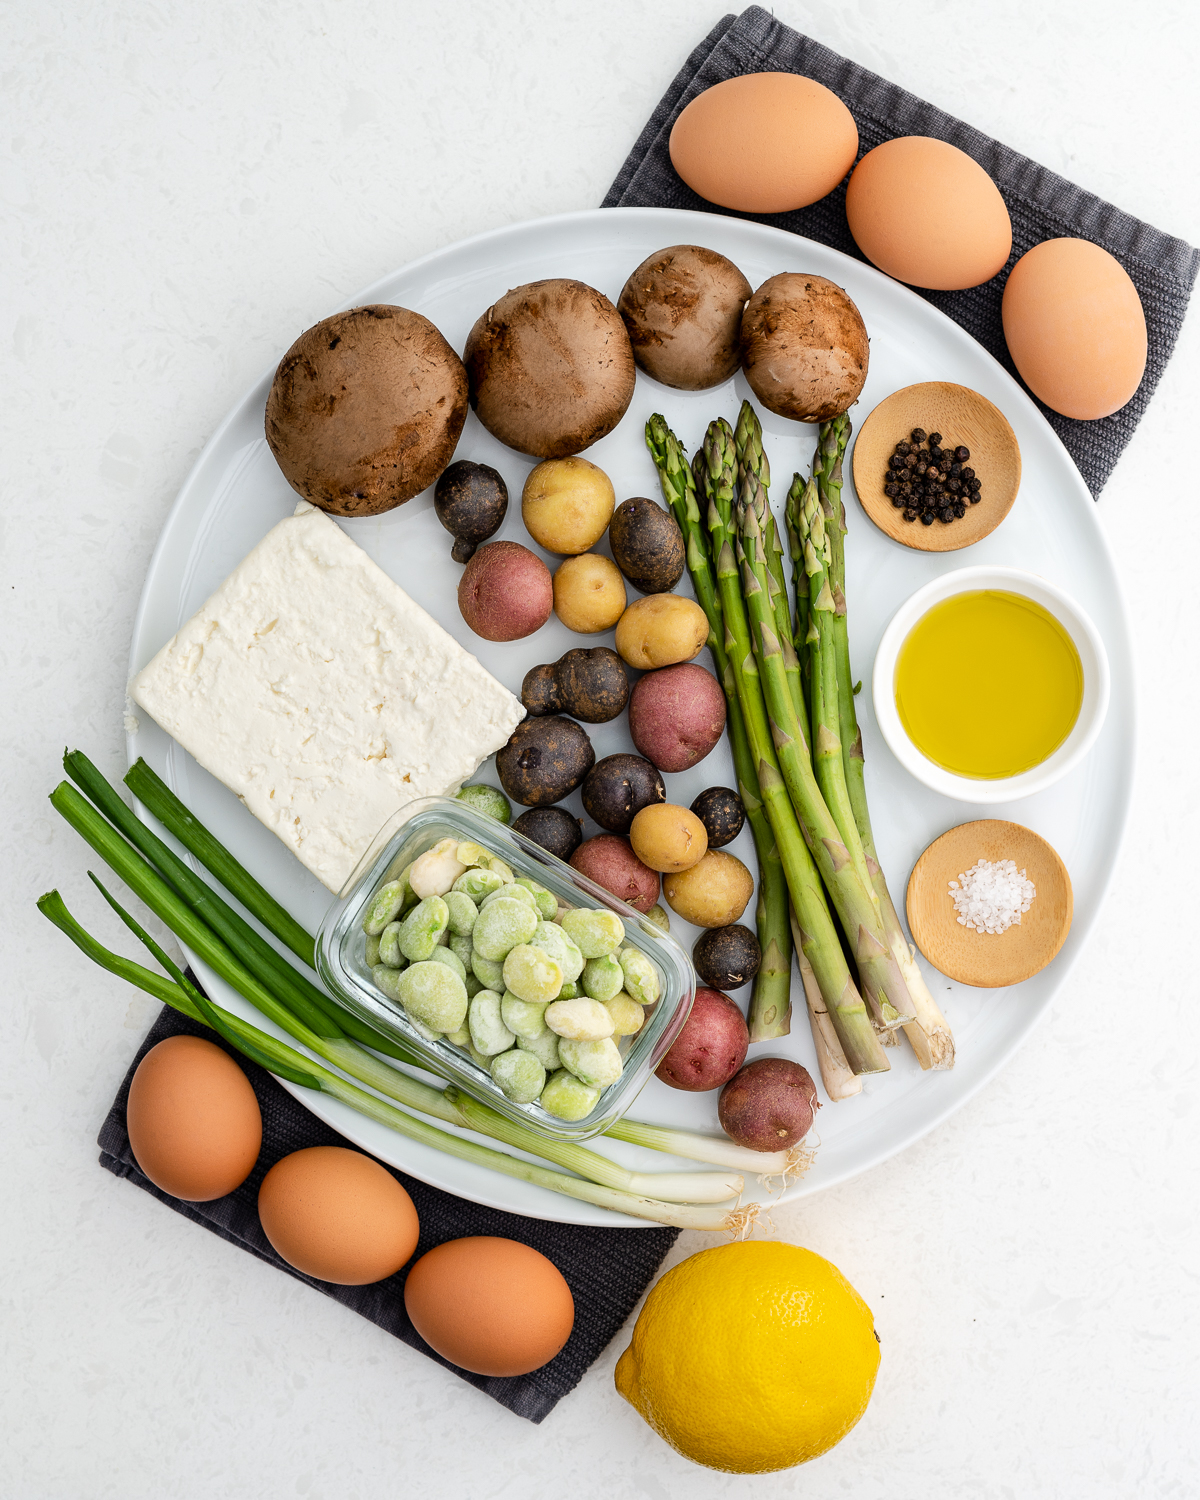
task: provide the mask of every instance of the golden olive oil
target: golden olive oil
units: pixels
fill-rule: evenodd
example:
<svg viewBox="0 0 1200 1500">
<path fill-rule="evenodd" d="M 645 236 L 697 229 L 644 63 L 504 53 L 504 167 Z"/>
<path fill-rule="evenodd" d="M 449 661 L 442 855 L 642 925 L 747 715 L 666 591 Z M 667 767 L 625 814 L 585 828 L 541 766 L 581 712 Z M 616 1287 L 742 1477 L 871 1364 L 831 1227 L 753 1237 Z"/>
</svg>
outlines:
<svg viewBox="0 0 1200 1500">
<path fill-rule="evenodd" d="M 1083 692 L 1083 672 L 1079 654 L 1069 634 L 1053 615 L 1030 599 L 1000 590 L 979 590 L 960 593 L 933 606 L 910 631 L 899 651 L 894 682 L 896 706 L 909 739 L 933 762 L 954 774 L 977 779 L 996 779 L 1015 775 L 1041 764 L 1067 738 L 1079 715 Z"/>
</svg>

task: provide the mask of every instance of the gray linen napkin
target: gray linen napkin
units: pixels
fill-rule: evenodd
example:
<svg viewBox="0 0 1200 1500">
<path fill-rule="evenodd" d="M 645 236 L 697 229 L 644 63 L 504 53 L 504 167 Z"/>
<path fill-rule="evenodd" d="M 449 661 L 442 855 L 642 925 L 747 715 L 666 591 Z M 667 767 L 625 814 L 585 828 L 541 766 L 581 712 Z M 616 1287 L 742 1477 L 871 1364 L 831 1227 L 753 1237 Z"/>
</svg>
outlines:
<svg viewBox="0 0 1200 1500">
<path fill-rule="evenodd" d="M 310 1146 L 351 1144 L 303 1107 L 266 1072 L 226 1046 L 210 1031 L 165 1006 L 132 1062 L 99 1134 L 100 1163 L 185 1217 L 346 1306 L 461 1377 L 518 1415 L 540 1423 L 573 1387 L 621 1328 L 679 1233 L 671 1228 L 622 1229 L 579 1226 L 529 1218 L 488 1208 L 450 1195 L 387 1166 L 412 1197 L 420 1222 L 420 1239 L 412 1261 L 393 1276 L 368 1286 L 340 1286 L 315 1279 L 289 1266 L 273 1249 L 262 1230 L 256 1207 L 258 1190 L 267 1171 L 285 1155 Z M 407 1272 L 418 1257 L 444 1241 L 474 1235 L 506 1237 L 528 1244 L 548 1257 L 566 1278 L 575 1300 L 575 1326 L 563 1350 L 543 1368 L 521 1377 L 486 1377 L 462 1371 L 434 1352 L 419 1336 L 404 1311 L 403 1287 Z M 140 1059 L 159 1041 L 176 1034 L 200 1035 L 226 1050 L 244 1070 L 258 1097 L 263 1120 L 263 1144 L 252 1175 L 233 1193 L 209 1203 L 185 1203 L 158 1189 L 140 1172 L 130 1146 L 124 1117 L 130 1082 Z"/>
<path fill-rule="evenodd" d="M 1149 346 L 1146 371 L 1140 387 L 1127 406 L 1108 418 L 1088 423 L 1064 417 L 1037 403 L 1073 458 L 1094 496 L 1099 494 L 1149 402 L 1173 351 L 1200 264 L 1200 251 L 1136 219 L 964 123 L 781 23 L 757 5 L 737 16 L 727 15 L 693 52 L 652 115 L 606 197 L 603 206 L 657 206 L 725 213 L 688 189 L 672 168 L 667 147 L 671 128 L 680 111 L 701 91 L 727 78 L 760 71 L 796 72 L 826 85 L 844 101 L 858 124 L 861 155 L 897 135 L 925 135 L 947 140 L 977 160 L 999 186 L 1012 220 L 1014 249 L 1001 275 L 983 286 L 964 291 L 919 293 L 967 330 L 1015 376 L 1001 325 L 1001 296 L 1009 270 L 1030 247 L 1046 239 L 1067 236 L 1085 238 L 1107 249 L 1124 267 L 1137 287 L 1146 316 Z M 820 202 L 788 214 L 762 216 L 734 214 L 795 232 L 864 260 L 851 237 L 844 211 L 845 184 Z"/>
</svg>

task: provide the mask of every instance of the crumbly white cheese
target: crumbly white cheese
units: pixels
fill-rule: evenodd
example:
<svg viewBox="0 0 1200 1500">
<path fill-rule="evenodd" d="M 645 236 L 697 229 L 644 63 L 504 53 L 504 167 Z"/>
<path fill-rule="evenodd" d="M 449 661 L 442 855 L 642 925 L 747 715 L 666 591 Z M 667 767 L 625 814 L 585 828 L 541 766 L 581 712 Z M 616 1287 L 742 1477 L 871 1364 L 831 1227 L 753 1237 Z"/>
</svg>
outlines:
<svg viewBox="0 0 1200 1500">
<path fill-rule="evenodd" d="M 385 820 L 409 799 L 452 793 L 507 739 L 525 712 L 520 702 L 401 589 L 325 513 L 302 503 L 293 516 L 278 524 L 130 684 L 130 695 L 205 768 L 231 788 L 330 890 L 340 890 Z"/>
</svg>

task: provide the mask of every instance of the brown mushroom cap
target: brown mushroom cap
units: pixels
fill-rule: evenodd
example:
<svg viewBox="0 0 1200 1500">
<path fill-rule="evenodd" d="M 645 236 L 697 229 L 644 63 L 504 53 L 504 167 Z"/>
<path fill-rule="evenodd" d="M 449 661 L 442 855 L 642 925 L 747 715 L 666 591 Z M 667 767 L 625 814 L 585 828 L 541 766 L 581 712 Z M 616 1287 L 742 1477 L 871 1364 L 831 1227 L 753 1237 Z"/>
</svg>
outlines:
<svg viewBox="0 0 1200 1500">
<path fill-rule="evenodd" d="M 506 445 L 536 458 L 559 458 L 580 453 L 613 430 L 629 405 L 635 385 L 635 365 L 624 323 L 613 304 L 596 289 L 570 279 L 549 279 L 511 289 L 477 320 L 468 337 L 464 355 L 472 406 L 485 428 Z"/>
<path fill-rule="evenodd" d="M 277 370 L 265 407 L 266 438 L 288 483 L 309 502 L 334 514 L 348 516 L 378 514 L 401 504 L 431 485 L 450 461 L 465 422 L 468 398 L 466 373 L 455 352 L 432 323 L 419 314 L 396 306 L 369 305 L 333 315 L 306 331 L 287 352 Z"/>
<path fill-rule="evenodd" d="M 701 390 L 721 384 L 736 372 L 739 361 L 739 333 L 743 308 L 751 294 L 751 285 L 733 262 L 713 250 L 693 245 L 675 245 L 649 256 L 629 277 L 618 301 L 638 366 L 659 382 L 678 389 Z"/>
<path fill-rule="evenodd" d="M 870 343 L 859 311 L 844 290 L 825 278 L 813 274 L 786 272 L 771 277 L 756 290 L 747 305 L 741 323 L 741 355 L 746 378 L 758 399 L 774 413 L 802 422 L 825 422 L 846 410 L 859 396 L 867 375 Z"/>
</svg>

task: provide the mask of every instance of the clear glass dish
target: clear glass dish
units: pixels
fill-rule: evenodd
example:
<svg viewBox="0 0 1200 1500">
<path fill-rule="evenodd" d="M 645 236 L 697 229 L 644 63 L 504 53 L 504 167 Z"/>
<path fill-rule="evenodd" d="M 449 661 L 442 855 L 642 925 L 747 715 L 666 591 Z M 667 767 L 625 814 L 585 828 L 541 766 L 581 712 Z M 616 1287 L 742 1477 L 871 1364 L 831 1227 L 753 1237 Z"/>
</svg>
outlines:
<svg viewBox="0 0 1200 1500">
<path fill-rule="evenodd" d="M 405 805 L 384 825 L 320 925 L 316 940 L 316 966 L 321 978 L 338 999 L 361 1018 L 404 1045 L 425 1062 L 431 1072 L 454 1083 L 503 1115 L 554 1140 L 582 1141 L 599 1134 L 624 1115 L 677 1036 L 690 1011 L 697 986 L 692 965 L 678 944 L 641 914 L 522 835 L 452 798 L 427 798 Z M 518 875 L 534 879 L 554 894 L 562 906 L 608 907 L 623 919 L 627 942 L 641 951 L 656 969 L 662 993 L 626 1053 L 621 1077 L 603 1091 L 593 1111 L 580 1121 L 564 1122 L 536 1103 L 524 1105 L 511 1102 L 468 1053 L 443 1040 L 426 1041 L 400 1007 L 376 986 L 365 958 L 364 909 L 374 891 L 438 841 L 446 837 L 476 841 L 506 861 Z"/>
</svg>

